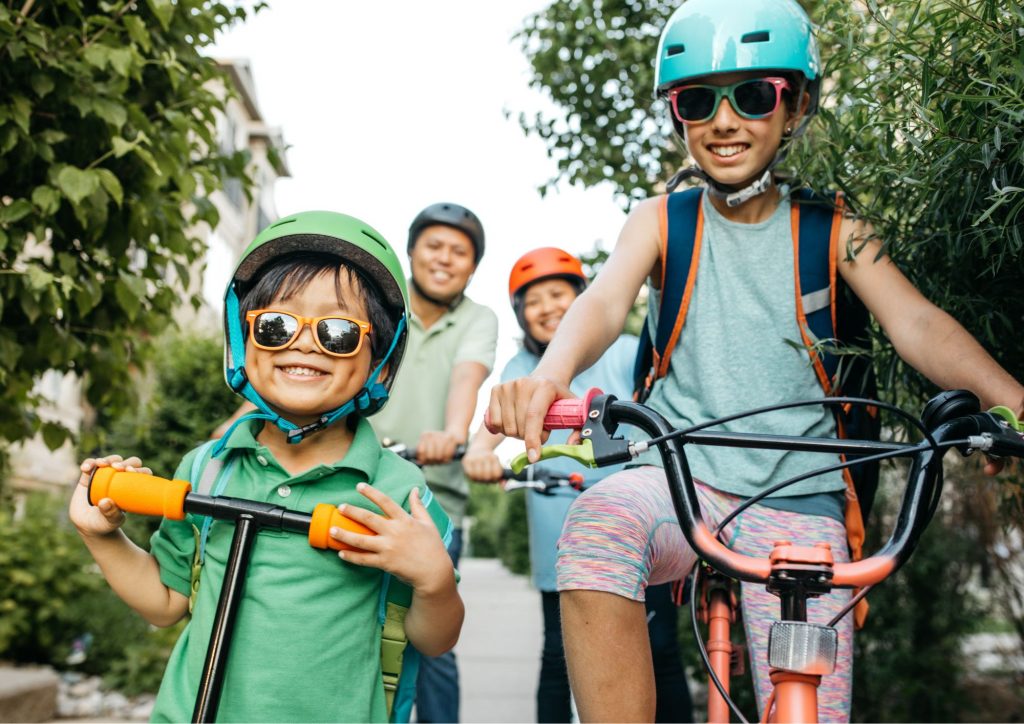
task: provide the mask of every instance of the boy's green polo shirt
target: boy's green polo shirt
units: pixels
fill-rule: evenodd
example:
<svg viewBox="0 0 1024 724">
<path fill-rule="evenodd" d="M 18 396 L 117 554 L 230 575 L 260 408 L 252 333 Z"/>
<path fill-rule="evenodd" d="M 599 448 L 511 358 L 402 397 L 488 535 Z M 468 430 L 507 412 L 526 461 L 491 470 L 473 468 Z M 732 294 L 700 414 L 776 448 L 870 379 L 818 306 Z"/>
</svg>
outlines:
<svg viewBox="0 0 1024 724">
<path fill-rule="evenodd" d="M 478 362 L 490 372 L 494 364 L 498 328 L 497 317 L 490 308 L 464 298 L 455 308 L 445 312 L 430 328 L 425 328 L 415 314 L 410 315 L 407 349 L 386 406 L 372 418 L 372 425 L 379 435 L 414 449 L 423 431 L 444 429 L 452 368 L 462 362 Z M 457 527 L 461 527 L 468 496 L 468 486 L 459 461 L 447 464 L 427 466 L 423 470 L 427 483 Z"/>
<path fill-rule="evenodd" d="M 293 533 L 260 531 L 253 547 L 243 598 L 238 611 L 217 721 L 386 721 L 386 710 L 380 668 L 381 628 L 378 617 L 382 571 L 342 562 L 334 551 L 311 549 L 306 538 Z M 369 424 L 361 419 L 345 459 L 291 476 L 254 437 L 262 422 L 239 425 L 226 443 L 229 479 L 222 495 L 272 503 L 308 513 L 320 502 L 353 504 L 381 512 L 355 489 L 358 482 L 368 482 L 408 508 L 408 493 L 425 482 L 416 466 L 381 448 Z M 194 612 L 170 656 L 153 713 L 153 721 L 190 721 L 235 526 L 218 520 L 212 524 L 205 548 L 205 561 Z M 201 519 L 165 520 L 151 541 L 151 549 L 160 566 L 161 581 L 187 597 L 195 544 L 193 524 L 201 529 Z M 195 450 L 183 459 L 175 476 L 187 480 Z M 435 519 L 448 523 L 440 511 L 432 510 Z"/>
</svg>

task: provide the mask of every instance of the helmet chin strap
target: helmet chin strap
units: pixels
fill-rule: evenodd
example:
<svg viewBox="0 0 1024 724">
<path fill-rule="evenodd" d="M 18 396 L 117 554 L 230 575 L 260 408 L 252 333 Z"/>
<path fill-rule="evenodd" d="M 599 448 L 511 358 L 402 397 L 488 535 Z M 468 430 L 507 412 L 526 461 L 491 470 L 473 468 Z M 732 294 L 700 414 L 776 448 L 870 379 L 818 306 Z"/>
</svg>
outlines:
<svg viewBox="0 0 1024 724">
<path fill-rule="evenodd" d="M 406 318 L 404 314 L 399 320 L 389 348 L 376 368 L 371 371 L 364 385 L 355 396 L 343 405 L 331 411 L 324 413 L 314 422 L 300 426 L 275 412 L 252 386 L 245 371 L 245 344 L 240 323 L 228 324 L 228 338 L 229 362 L 226 376 L 230 387 L 255 405 L 259 409 L 241 417 L 232 424 L 215 446 L 212 455 L 220 453 L 236 427 L 246 421 L 261 419 L 272 422 L 284 433 L 289 444 L 297 444 L 307 436 L 323 429 L 354 412 L 377 408 L 389 397 L 389 390 L 378 379 L 381 371 L 387 363 L 405 330 Z M 240 318 L 237 296 L 232 289 L 226 297 L 227 318 L 236 320 Z"/>
<path fill-rule="evenodd" d="M 740 189 L 719 183 L 696 165 L 683 169 L 675 174 L 668 182 L 666 188 L 669 193 L 673 192 L 682 182 L 690 178 L 698 178 L 706 183 L 709 194 L 714 198 L 724 200 L 728 207 L 736 207 L 757 196 L 766 192 L 772 187 L 773 179 L 771 164 L 752 184 Z"/>
</svg>

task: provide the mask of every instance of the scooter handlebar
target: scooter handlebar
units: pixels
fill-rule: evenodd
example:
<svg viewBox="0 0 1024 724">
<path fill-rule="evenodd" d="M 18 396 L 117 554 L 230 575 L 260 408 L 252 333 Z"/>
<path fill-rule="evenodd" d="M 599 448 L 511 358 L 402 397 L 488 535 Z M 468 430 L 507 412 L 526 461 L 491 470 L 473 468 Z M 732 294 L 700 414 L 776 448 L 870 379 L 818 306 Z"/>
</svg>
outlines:
<svg viewBox="0 0 1024 724">
<path fill-rule="evenodd" d="M 185 517 L 184 502 L 186 495 L 191 492 L 191 484 L 186 481 L 162 478 L 145 473 L 120 471 L 110 467 L 102 467 L 94 470 L 90 480 L 88 492 L 90 504 L 97 505 L 103 498 L 109 498 L 121 509 L 127 512 L 165 517 L 174 520 L 181 520 Z"/>
<path fill-rule="evenodd" d="M 144 473 L 120 471 L 109 466 L 94 470 L 89 484 L 88 497 L 91 504 L 96 505 L 104 498 L 111 498 L 117 506 L 126 512 L 163 517 L 174 520 L 185 519 L 187 498 L 192 500 L 192 511 L 219 517 L 210 507 L 219 505 L 229 507 L 236 513 L 239 505 L 252 507 L 256 513 L 265 513 L 268 506 L 238 499 L 214 498 L 194 494 L 188 481 L 162 478 Z M 310 546 L 321 549 L 346 550 L 362 550 L 336 540 L 328 534 L 332 526 L 364 535 L 377 535 L 374 531 L 340 513 L 335 505 L 322 503 L 317 505 L 312 514 L 288 512 L 291 519 L 291 529 L 297 532 L 307 530 Z"/>
</svg>

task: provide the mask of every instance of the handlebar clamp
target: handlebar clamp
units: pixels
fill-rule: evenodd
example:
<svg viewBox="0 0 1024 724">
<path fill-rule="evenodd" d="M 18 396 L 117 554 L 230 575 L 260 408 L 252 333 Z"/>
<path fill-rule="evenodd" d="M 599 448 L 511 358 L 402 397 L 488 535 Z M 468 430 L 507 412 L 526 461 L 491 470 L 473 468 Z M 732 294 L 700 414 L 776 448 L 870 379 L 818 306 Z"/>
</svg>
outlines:
<svg viewBox="0 0 1024 724">
<path fill-rule="evenodd" d="M 631 443 L 622 436 L 617 436 L 613 434 L 618 425 L 610 420 L 610 416 L 606 414 L 610 405 L 618 400 L 612 394 L 598 394 L 591 399 L 587 415 L 587 426 L 582 429 L 581 436 L 584 440 L 590 440 L 593 447 L 593 457 L 598 467 L 631 461 L 634 455 Z"/>
</svg>

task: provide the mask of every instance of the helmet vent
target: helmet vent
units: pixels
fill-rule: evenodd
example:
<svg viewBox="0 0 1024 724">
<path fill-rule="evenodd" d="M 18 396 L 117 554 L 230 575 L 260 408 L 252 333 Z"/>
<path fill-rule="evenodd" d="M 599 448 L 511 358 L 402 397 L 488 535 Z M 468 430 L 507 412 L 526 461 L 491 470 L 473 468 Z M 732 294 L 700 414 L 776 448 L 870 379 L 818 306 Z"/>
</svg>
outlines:
<svg viewBox="0 0 1024 724">
<path fill-rule="evenodd" d="M 390 252 L 391 250 L 389 246 L 381 239 L 377 236 L 371 233 L 365 229 L 361 229 L 362 234 L 366 236 L 375 242 L 380 246 L 386 250 Z"/>
<path fill-rule="evenodd" d="M 741 43 L 755 43 L 768 42 L 770 39 L 770 33 L 767 31 L 756 31 L 754 32 L 746 33 L 741 38 Z"/>
<path fill-rule="evenodd" d="M 685 45 L 681 44 L 677 44 L 666 47 L 666 57 L 672 57 L 676 55 L 681 54 L 685 52 Z"/>
</svg>

